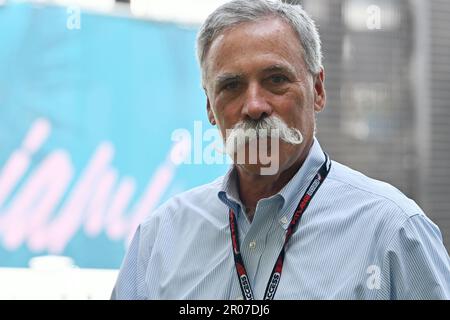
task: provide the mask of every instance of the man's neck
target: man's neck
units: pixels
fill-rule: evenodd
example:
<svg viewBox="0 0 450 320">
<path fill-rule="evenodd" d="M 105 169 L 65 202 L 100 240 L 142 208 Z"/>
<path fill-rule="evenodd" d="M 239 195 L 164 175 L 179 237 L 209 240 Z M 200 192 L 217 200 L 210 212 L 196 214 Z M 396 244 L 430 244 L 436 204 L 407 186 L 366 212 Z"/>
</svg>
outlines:
<svg viewBox="0 0 450 320">
<path fill-rule="evenodd" d="M 245 208 L 246 213 L 250 221 L 252 221 L 258 201 L 264 198 L 267 198 L 277 193 L 289 182 L 302 166 L 310 150 L 311 145 L 294 163 L 285 170 L 280 170 L 276 175 L 264 175 L 256 174 L 245 169 L 245 167 L 238 166 L 237 169 L 238 176 L 239 196 Z"/>
</svg>

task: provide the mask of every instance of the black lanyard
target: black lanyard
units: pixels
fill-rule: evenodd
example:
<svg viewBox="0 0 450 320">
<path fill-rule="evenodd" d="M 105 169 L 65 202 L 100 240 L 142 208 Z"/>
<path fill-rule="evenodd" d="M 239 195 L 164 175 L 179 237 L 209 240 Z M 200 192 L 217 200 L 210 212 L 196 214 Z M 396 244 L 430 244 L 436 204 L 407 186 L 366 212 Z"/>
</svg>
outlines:
<svg viewBox="0 0 450 320">
<path fill-rule="evenodd" d="M 299 221 L 315 194 L 326 178 L 331 168 L 331 163 L 327 154 L 325 152 L 325 161 L 311 182 L 306 191 L 300 200 L 289 225 L 286 234 L 284 243 L 271 273 L 264 295 L 264 300 L 272 300 L 276 292 L 281 276 L 285 254 L 286 245 L 294 232 Z M 235 265 L 242 293 L 245 300 L 254 300 L 254 296 L 247 274 L 240 250 L 238 234 L 238 228 L 234 211 L 230 208 L 229 213 L 230 227 Z"/>
</svg>

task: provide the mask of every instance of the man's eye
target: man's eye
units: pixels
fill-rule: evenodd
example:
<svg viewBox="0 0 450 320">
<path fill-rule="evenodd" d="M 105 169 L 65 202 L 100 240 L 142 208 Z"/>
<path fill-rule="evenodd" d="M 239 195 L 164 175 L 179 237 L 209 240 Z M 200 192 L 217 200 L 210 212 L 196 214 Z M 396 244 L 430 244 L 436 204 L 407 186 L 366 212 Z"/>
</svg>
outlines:
<svg viewBox="0 0 450 320">
<path fill-rule="evenodd" d="M 226 84 L 223 86 L 223 90 L 233 90 L 237 88 L 239 84 L 237 81 L 233 81 L 235 82 L 230 82 Z"/>
<path fill-rule="evenodd" d="M 270 77 L 271 82 L 274 84 L 282 84 L 288 81 L 288 78 L 286 76 L 280 75 L 274 75 Z"/>
</svg>

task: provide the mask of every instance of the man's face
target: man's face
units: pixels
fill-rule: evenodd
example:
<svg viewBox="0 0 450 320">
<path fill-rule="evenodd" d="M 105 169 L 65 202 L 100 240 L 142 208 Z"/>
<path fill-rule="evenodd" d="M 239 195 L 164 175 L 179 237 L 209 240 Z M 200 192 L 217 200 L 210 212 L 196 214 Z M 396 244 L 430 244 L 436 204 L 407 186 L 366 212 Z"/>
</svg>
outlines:
<svg viewBox="0 0 450 320">
<path fill-rule="evenodd" d="M 315 113 L 323 109 L 325 102 L 325 93 L 323 83 L 323 71 L 318 75 L 314 77 L 309 73 L 303 57 L 303 50 L 296 34 L 288 24 L 277 18 L 269 18 L 258 22 L 244 23 L 227 30 L 213 41 L 206 57 L 205 87 L 208 99 L 207 107 L 210 123 L 218 125 L 223 137 L 226 137 L 226 130 L 231 128 L 240 121 L 252 119 L 258 120 L 268 116 L 278 116 L 290 127 L 299 129 L 304 139 L 303 143 L 296 145 L 280 143 L 278 168 L 283 171 L 292 166 L 298 159 L 305 157 L 313 139 L 315 124 Z M 258 166 L 243 165 L 244 169 L 257 173 Z"/>
</svg>

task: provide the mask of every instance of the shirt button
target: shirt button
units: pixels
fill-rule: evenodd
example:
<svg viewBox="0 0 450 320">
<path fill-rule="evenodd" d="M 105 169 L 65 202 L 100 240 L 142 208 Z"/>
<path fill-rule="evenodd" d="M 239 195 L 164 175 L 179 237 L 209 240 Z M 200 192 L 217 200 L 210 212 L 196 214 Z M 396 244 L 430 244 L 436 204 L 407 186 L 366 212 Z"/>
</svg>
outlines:
<svg viewBox="0 0 450 320">
<path fill-rule="evenodd" d="M 288 221 L 287 217 L 283 216 L 285 217 L 283 217 L 280 219 L 280 223 L 283 224 L 283 225 L 288 223 Z"/>
<path fill-rule="evenodd" d="M 255 241 L 251 241 L 249 244 L 249 248 L 252 249 L 254 249 L 256 246 L 256 242 Z"/>
</svg>

